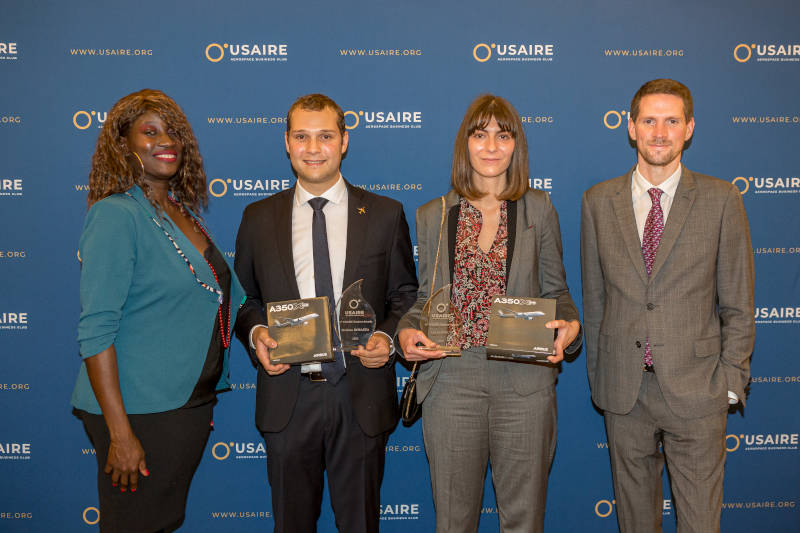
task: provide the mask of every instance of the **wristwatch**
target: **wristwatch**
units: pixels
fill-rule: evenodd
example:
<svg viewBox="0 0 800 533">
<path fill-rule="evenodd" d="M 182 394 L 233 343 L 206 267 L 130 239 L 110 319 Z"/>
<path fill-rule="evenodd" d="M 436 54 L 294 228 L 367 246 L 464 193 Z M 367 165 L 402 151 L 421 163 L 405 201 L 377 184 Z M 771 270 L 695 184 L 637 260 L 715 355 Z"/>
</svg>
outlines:
<svg viewBox="0 0 800 533">
<path fill-rule="evenodd" d="M 388 343 L 389 347 L 389 356 L 393 355 L 396 352 L 392 337 L 390 336 L 386 333 L 382 331 L 378 330 L 377 330 L 373 333 L 375 334 L 379 334 L 385 338 Z"/>
</svg>

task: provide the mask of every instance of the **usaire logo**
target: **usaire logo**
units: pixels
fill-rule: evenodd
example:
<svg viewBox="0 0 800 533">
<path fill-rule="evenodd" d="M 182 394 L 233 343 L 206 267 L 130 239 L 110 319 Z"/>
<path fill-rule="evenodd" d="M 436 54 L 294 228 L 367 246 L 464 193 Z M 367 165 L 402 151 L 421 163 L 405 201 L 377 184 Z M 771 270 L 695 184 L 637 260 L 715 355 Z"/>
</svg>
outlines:
<svg viewBox="0 0 800 533">
<path fill-rule="evenodd" d="M 84 522 L 89 525 L 95 525 L 99 523 L 100 517 L 100 513 L 98 507 L 88 507 L 83 510 L 82 517 Z"/>
<path fill-rule="evenodd" d="M 726 436 L 726 448 L 727 452 L 746 451 L 785 451 L 798 450 L 800 446 L 800 435 L 797 433 L 775 433 L 773 434 L 730 434 Z"/>
<path fill-rule="evenodd" d="M 0 442 L 0 460 L 29 460 L 31 457 L 31 447 L 30 443 L 6 442 Z"/>
<path fill-rule="evenodd" d="M 552 62 L 555 54 L 555 44 L 533 43 L 477 43 L 472 50 L 473 57 L 477 62 L 484 63 L 488 61 L 494 57 L 496 61 L 539 62 Z"/>
<path fill-rule="evenodd" d="M 769 43 L 753 44 L 741 43 L 734 47 L 733 52 L 733 58 L 739 63 L 745 63 L 754 58 L 756 62 L 800 62 L 800 44 L 791 44 L 787 43 L 781 44 Z"/>
<path fill-rule="evenodd" d="M 420 516 L 419 503 L 404 503 L 400 504 L 380 504 L 380 520 L 419 520 Z"/>
<path fill-rule="evenodd" d="M 212 446 L 211 452 L 214 458 L 221 461 L 231 458 L 231 454 L 236 459 L 266 459 L 265 443 L 261 442 L 218 442 Z"/>
<path fill-rule="evenodd" d="M 608 110 L 603 116 L 603 123 L 606 128 L 613 130 L 619 128 L 623 123 L 623 119 L 628 117 L 628 113 L 627 110 Z"/>
<path fill-rule="evenodd" d="M 2 312 L 0 315 L 0 330 L 28 330 L 28 312 Z"/>
<path fill-rule="evenodd" d="M 359 110 L 357 111 L 349 110 L 344 112 L 345 122 L 345 126 L 347 130 L 353 130 L 360 126 L 365 128 L 382 129 L 421 129 L 423 124 L 423 117 L 421 111 L 398 110 Z"/>
<path fill-rule="evenodd" d="M 738 187 L 742 195 L 747 194 L 750 190 L 754 194 L 795 194 L 800 193 L 800 177 L 767 177 L 739 176 L 732 179 L 732 183 Z"/>
<path fill-rule="evenodd" d="M 0 178 L 0 197 L 12 196 L 19 197 L 23 195 L 23 182 L 22 178 Z"/>
<path fill-rule="evenodd" d="M 225 43 L 221 44 L 214 42 L 209 44 L 205 48 L 205 56 L 207 60 L 213 63 L 218 63 L 227 57 L 229 62 L 286 62 L 288 59 L 288 44 L 260 43 Z"/>
<path fill-rule="evenodd" d="M 534 178 L 529 178 L 529 186 L 534 189 L 544 190 L 547 191 L 551 191 L 553 187 L 552 178 L 532 177 Z"/>
<path fill-rule="evenodd" d="M 75 128 L 79 130 L 85 130 L 89 128 L 94 124 L 96 124 L 98 128 L 102 128 L 103 124 L 107 118 L 107 112 L 101 112 L 93 110 L 89 111 L 83 110 L 77 110 L 72 117 L 72 122 Z"/>
<path fill-rule="evenodd" d="M 18 50 L 17 43 L 11 42 L 0 42 L 0 60 L 18 60 Z"/>
<path fill-rule="evenodd" d="M 216 178 L 211 180 L 208 185 L 209 191 L 211 195 L 218 198 L 226 196 L 230 193 L 235 197 L 266 197 L 291 187 L 291 180 L 287 178 L 277 179 L 237 178 Z"/>
<path fill-rule="evenodd" d="M 612 513 L 616 504 L 616 499 L 611 500 L 600 500 L 596 502 L 594 509 L 596 515 L 601 518 L 608 518 Z M 669 515 L 672 510 L 671 500 L 664 498 L 662 506 L 662 515 Z"/>
<path fill-rule="evenodd" d="M 756 307 L 754 315 L 756 324 L 795 324 L 800 323 L 800 307 Z"/>
</svg>

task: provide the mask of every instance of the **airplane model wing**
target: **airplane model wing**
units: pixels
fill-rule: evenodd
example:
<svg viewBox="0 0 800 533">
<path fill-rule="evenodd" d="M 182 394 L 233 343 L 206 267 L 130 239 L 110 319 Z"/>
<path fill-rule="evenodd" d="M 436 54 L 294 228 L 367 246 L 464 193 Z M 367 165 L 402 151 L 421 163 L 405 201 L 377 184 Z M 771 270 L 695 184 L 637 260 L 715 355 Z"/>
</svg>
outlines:
<svg viewBox="0 0 800 533">
<path fill-rule="evenodd" d="M 499 316 L 505 318 L 516 318 L 520 319 L 531 320 L 535 317 L 540 316 L 544 316 L 546 313 L 539 311 L 531 311 L 517 312 L 510 310 L 505 310 L 501 309 L 497 311 Z"/>
<path fill-rule="evenodd" d="M 277 320 L 273 326 L 280 328 L 287 327 L 291 327 L 306 324 L 310 320 L 319 316 L 317 313 L 312 313 L 300 317 L 287 319 L 283 321 Z"/>
</svg>

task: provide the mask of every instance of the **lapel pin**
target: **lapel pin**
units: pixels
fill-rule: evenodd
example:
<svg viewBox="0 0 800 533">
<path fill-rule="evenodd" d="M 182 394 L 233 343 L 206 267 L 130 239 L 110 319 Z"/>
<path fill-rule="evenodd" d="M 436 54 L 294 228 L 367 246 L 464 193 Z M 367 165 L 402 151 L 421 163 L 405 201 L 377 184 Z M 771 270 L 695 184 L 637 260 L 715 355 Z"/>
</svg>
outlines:
<svg viewBox="0 0 800 533">
<path fill-rule="evenodd" d="M 358 214 L 366 214 L 366 210 L 365 206 L 361 206 L 363 207 L 358 207 L 357 210 Z"/>
</svg>

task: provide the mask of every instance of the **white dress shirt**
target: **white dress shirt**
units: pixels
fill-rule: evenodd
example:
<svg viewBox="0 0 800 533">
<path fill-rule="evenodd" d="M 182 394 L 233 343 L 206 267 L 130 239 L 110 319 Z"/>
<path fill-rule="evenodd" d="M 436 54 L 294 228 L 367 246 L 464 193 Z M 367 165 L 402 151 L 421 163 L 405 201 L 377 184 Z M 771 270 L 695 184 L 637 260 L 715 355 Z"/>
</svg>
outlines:
<svg viewBox="0 0 800 533">
<path fill-rule="evenodd" d="M 314 210 L 307 201 L 316 197 L 302 187 L 298 179 L 295 188 L 292 213 L 292 251 L 296 280 L 301 299 L 316 297 L 313 256 L 313 241 L 312 230 Z M 341 297 L 346 255 L 347 225 L 348 217 L 348 195 L 346 185 L 340 173 L 338 181 L 320 196 L 328 200 L 322 209 L 325 216 L 334 297 L 337 301 Z M 321 363 L 308 363 L 301 365 L 301 372 L 316 372 L 321 370 Z M 266 326 L 256 325 L 250 330 L 250 345 L 254 350 L 253 333 L 256 328 Z M 335 307 L 335 302 L 330 302 L 330 305 Z"/>
<path fill-rule="evenodd" d="M 637 165 L 633 172 L 632 177 L 631 189 L 633 206 L 639 238 L 641 243 L 643 239 L 644 228 L 648 214 L 652 206 L 652 202 L 648 192 L 650 188 L 656 187 L 640 174 Z M 682 164 L 674 173 L 657 187 L 663 191 L 660 200 L 663 213 L 663 218 L 665 226 L 675 195 L 681 176 Z M 739 400 L 738 395 L 731 391 L 728 391 L 729 404 L 736 404 Z"/>
<path fill-rule="evenodd" d="M 303 188 L 298 180 L 295 189 L 292 214 L 292 249 L 296 280 L 301 298 L 311 298 L 316 296 L 313 255 L 313 241 L 312 234 L 313 210 L 308 201 L 316 197 Z M 338 301 L 341 296 L 346 256 L 348 211 L 348 195 L 346 185 L 340 174 L 338 181 L 319 197 L 329 200 L 322 209 L 325 216 L 334 298 Z M 335 307 L 335 302 L 330 303 Z"/>
<path fill-rule="evenodd" d="M 316 297 L 313 256 L 313 209 L 308 202 L 316 197 L 302 187 L 298 180 L 295 189 L 292 213 L 292 251 L 296 280 L 301 299 Z M 338 302 L 343 291 L 344 272 L 347 252 L 347 233 L 349 196 L 346 184 L 340 173 L 338 181 L 320 196 L 328 200 L 322 210 L 325 216 L 334 298 Z M 308 363 L 301 366 L 301 373 L 321 371 L 321 363 Z M 390 354 L 394 352 L 391 336 L 381 331 L 375 331 L 385 337 L 390 347 Z M 265 327 L 257 324 L 250 330 L 250 345 L 254 350 L 253 333 L 257 327 Z M 330 302 L 335 307 L 336 302 Z"/>
<path fill-rule="evenodd" d="M 631 189 L 633 206 L 639 238 L 641 244 L 643 238 L 644 228 L 648 214 L 652 206 L 652 202 L 648 192 L 650 188 L 657 187 L 663 191 L 660 201 L 663 213 L 663 219 L 665 226 L 675 194 L 680 181 L 682 166 L 679 166 L 677 170 L 668 178 L 658 186 L 653 185 L 643 176 L 639 173 L 638 166 L 633 170 Z"/>
<path fill-rule="evenodd" d="M 308 202 L 316 197 L 303 188 L 298 179 L 295 189 L 292 214 L 292 249 L 295 272 L 300 298 L 311 298 L 317 296 L 315 284 L 312 229 L 314 211 Z M 348 213 L 348 195 L 345 183 L 340 173 L 338 181 L 320 196 L 328 200 L 322 209 L 325 216 L 327 240 L 334 296 L 337 302 L 341 297 L 346 255 L 346 244 Z M 306 363 L 301 366 L 301 372 L 320 372 L 321 363 Z M 329 302 L 335 312 L 335 302 Z"/>
</svg>

